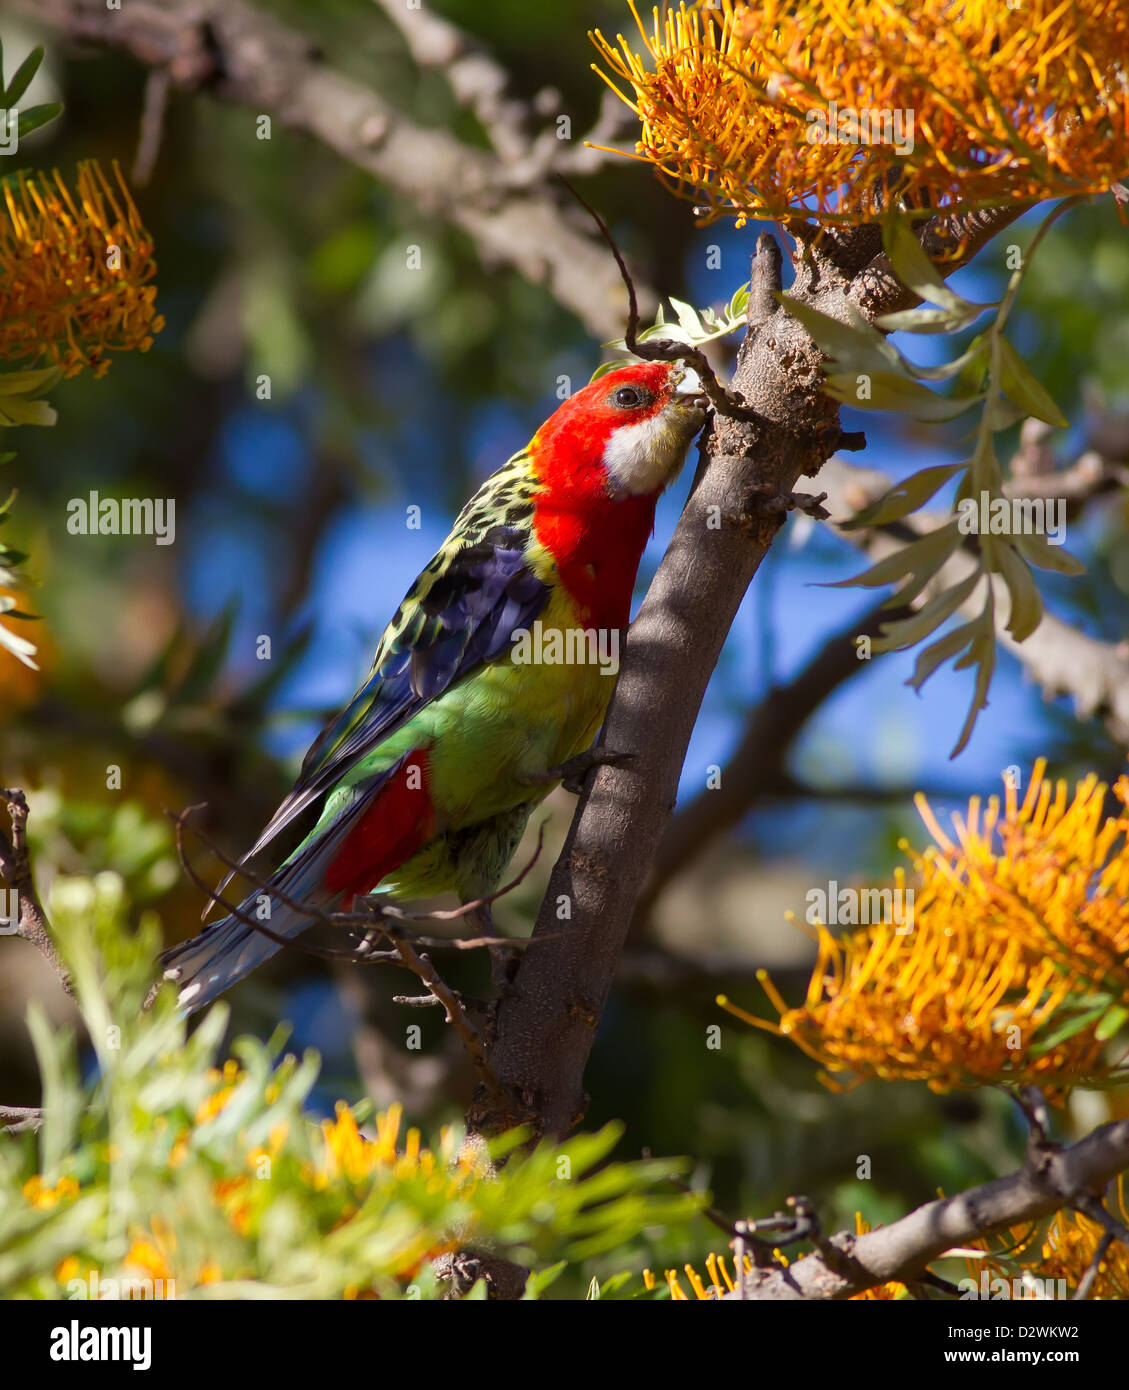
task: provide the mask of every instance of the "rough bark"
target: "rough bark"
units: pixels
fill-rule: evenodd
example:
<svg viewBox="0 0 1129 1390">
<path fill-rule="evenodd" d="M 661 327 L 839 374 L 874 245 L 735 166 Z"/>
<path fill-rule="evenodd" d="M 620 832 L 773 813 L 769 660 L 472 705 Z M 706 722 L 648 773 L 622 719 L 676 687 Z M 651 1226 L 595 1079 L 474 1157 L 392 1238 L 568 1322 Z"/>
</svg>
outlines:
<svg viewBox="0 0 1129 1390">
<path fill-rule="evenodd" d="M 584 1116 L 583 1074 L 636 904 L 676 800 L 680 769 L 705 691 L 736 612 L 785 516 L 799 478 L 815 476 L 840 441 L 837 406 L 822 391 L 822 355 L 804 330 L 778 303 L 780 251 L 772 236 L 761 236 L 754 261 L 748 325 L 731 385 L 766 423 L 716 417 L 702 442 L 696 481 L 671 543 L 626 640 L 623 663 L 601 740 L 629 761 L 599 768 L 589 780 L 549 885 L 529 947 L 499 1008 L 491 1066 L 509 1101 L 479 1093 L 467 1117 L 472 1128 L 489 1135 L 523 1123 L 540 1132 L 563 1136 Z M 792 294 L 832 317 L 847 322 L 853 307 L 873 317 L 913 302 L 914 296 L 889 275 L 876 227 L 869 226 L 819 237 L 797 228 Z M 966 261 L 1018 211 L 962 220 L 940 219 L 923 233 L 926 245 L 950 253 L 949 270 Z"/>
</svg>

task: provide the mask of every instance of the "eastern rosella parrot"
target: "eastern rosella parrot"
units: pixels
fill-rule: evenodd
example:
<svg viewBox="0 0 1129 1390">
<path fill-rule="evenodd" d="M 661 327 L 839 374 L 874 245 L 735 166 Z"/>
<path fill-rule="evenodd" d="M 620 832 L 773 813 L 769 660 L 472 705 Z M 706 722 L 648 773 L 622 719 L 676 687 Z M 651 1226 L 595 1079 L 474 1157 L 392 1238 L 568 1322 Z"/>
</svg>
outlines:
<svg viewBox="0 0 1129 1390">
<path fill-rule="evenodd" d="M 240 904 L 240 914 L 289 939 L 313 923 L 292 904 L 312 904 L 323 911 L 350 910 L 355 896 L 376 892 L 402 902 L 453 890 L 464 903 L 494 892 L 518 844 L 530 813 L 555 784 L 549 775 L 590 746 L 603 720 L 615 680 L 593 661 L 535 662 L 517 660 L 517 642 L 539 622 L 539 635 L 625 628 L 639 561 L 653 528 L 656 500 L 682 464 L 690 442 L 704 423 L 706 403 L 696 374 L 680 365 L 644 363 L 611 371 L 568 398 L 509 462 L 485 482 L 459 515 L 449 536 L 409 590 L 378 644 L 368 680 L 312 744 L 293 788 L 241 863 L 247 864 L 299 815 L 320 803 L 317 824 L 269 880 L 290 905 L 256 887 Z M 232 914 L 164 954 L 165 978 L 180 983 L 179 1002 L 188 1012 L 202 1007 L 274 954 L 280 946 Z"/>
</svg>

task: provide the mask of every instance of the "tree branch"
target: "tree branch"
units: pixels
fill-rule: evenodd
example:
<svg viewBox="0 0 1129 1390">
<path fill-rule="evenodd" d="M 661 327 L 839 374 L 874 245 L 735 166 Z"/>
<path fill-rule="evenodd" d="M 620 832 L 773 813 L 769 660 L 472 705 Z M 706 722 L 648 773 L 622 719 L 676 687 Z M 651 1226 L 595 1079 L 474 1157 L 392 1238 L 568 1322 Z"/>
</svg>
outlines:
<svg viewBox="0 0 1129 1390">
<path fill-rule="evenodd" d="M 29 811 L 25 794 L 19 789 L 0 789 L 0 797 L 6 802 L 11 824 L 11 837 L 0 830 L 0 874 L 11 890 L 17 893 L 19 914 L 15 934 L 35 946 L 55 972 L 67 994 L 73 998 L 75 993 L 69 974 L 52 938 L 48 919 L 36 893 L 27 842 L 26 827 Z"/>
<path fill-rule="evenodd" d="M 614 267 L 596 240 L 574 226 L 549 188 L 533 185 L 551 170 L 543 150 L 523 173 L 496 152 L 477 150 L 446 131 L 416 124 L 360 83 L 326 65 L 311 40 L 243 0 L 134 0 L 118 9 L 107 9 L 105 0 L 10 0 L 8 9 L 78 40 L 89 40 L 125 50 L 145 66 L 166 71 L 172 84 L 182 90 L 206 90 L 255 112 L 272 113 L 283 125 L 315 138 L 413 203 L 425 215 L 445 218 L 472 238 L 485 262 L 508 265 L 535 283 L 541 283 L 599 339 L 614 336 L 622 327 L 624 295 Z M 553 134 L 552 141 L 564 156 L 563 167 L 574 172 L 593 165 L 591 151 L 581 159 Z"/>
<path fill-rule="evenodd" d="M 724 1297 L 764 1300 L 839 1300 L 888 1281 L 910 1282 L 950 1249 L 1046 1216 L 1065 1207 L 1090 1206 L 1112 1178 L 1129 1168 L 1129 1121 L 1122 1120 L 1102 1126 L 1076 1144 L 1064 1148 L 1033 1136 L 1026 1161 L 1019 1171 L 954 1196 L 927 1203 L 897 1221 L 862 1236 L 842 1232 L 829 1238 L 823 1249 L 794 1262 L 787 1268 L 756 1268 L 746 1276 L 743 1287 Z"/>
<path fill-rule="evenodd" d="M 738 357 L 732 389 L 760 419 L 715 417 L 700 446 L 700 465 L 687 505 L 625 644 L 624 659 L 602 733 L 605 745 L 633 757 L 623 765 L 602 767 L 588 782 L 511 990 L 501 1001 L 491 1062 L 510 1099 L 503 1107 L 480 1095 L 470 1109 L 470 1127 L 490 1134 L 524 1122 L 554 1134 L 565 1134 L 585 1112 L 582 1076 L 637 900 L 677 796 L 679 773 L 705 689 L 743 597 L 784 518 L 779 503 L 791 494 L 800 476 L 815 476 L 839 441 L 838 408 L 822 390 L 822 356 L 795 318 L 773 307 L 780 286 L 778 246 L 770 235 L 760 237 L 752 272 L 756 308 Z M 873 257 L 858 271 L 866 228 L 852 247 L 849 237 L 823 246 L 818 236 L 796 253 L 792 294 L 842 322 L 865 303 L 871 313 L 890 307 L 874 288 Z M 1016 215 L 1009 210 L 995 219 L 969 218 L 948 270 L 964 262 L 992 231 Z M 947 235 L 956 235 L 951 219 L 945 219 Z"/>
</svg>

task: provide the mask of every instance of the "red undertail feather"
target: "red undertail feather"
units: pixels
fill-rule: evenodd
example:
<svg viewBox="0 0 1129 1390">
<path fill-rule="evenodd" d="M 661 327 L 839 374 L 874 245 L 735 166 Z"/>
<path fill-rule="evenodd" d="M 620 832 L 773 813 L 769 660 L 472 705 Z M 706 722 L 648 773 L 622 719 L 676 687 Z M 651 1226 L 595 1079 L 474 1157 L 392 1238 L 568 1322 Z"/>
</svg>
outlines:
<svg viewBox="0 0 1129 1390">
<path fill-rule="evenodd" d="M 435 812 L 428 790 L 430 773 L 428 749 L 417 749 L 408 755 L 346 838 L 326 872 L 325 887 L 331 894 L 344 893 L 344 910 L 351 910 L 353 897 L 370 892 L 381 879 L 412 857 L 435 833 Z"/>
</svg>

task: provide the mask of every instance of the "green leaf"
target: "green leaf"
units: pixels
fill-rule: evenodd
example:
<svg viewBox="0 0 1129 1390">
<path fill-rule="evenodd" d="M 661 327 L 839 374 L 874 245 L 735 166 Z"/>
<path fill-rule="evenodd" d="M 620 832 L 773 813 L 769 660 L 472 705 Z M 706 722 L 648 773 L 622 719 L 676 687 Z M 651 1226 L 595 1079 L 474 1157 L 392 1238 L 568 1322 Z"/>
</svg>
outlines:
<svg viewBox="0 0 1129 1390">
<path fill-rule="evenodd" d="M 936 568 L 957 548 L 961 539 L 956 520 L 941 526 L 879 561 L 868 570 L 857 576 L 830 584 L 825 587 L 849 587 L 853 586 L 876 587 L 895 582 L 930 565 Z"/>
<path fill-rule="evenodd" d="M 879 653 L 910 648 L 928 636 L 952 615 L 972 594 L 984 575 L 978 570 L 974 570 L 965 579 L 941 592 L 910 617 L 882 625 L 882 636 L 872 643 L 872 650 Z"/>
<path fill-rule="evenodd" d="M 789 314 L 798 319 L 818 346 L 837 363 L 862 370 L 901 371 L 901 357 L 870 324 L 854 310 L 851 323 L 843 323 L 782 292 L 777 292 L 776 297 Z"/>
<path fill-rule="evenodd" d="M 0 396 L 20 396 L 31 395 L 54 386 L 63 378 L 61 368 L 53 367 L 27 369 L 0 373 Z M 14 457 L 14 454 L 8 454 L 7 458 Z"/>
<path fill-rule="evenodd" d="M 42 127 L 58 117 L 63 110 L 62 103 L 55 103 L 37 105 L 20 112 L 17 129 L 20 138 L 25 136 Z"/>
<path fill-rule="evenodd" d="M 1055 427 L 1066 428 L 1070 423 L 1059 409 L 1052 398 L 1030 370 L 1008 340 L 1000 336 L 998 340 L 1001 355 L 1002 371 L 1002 389 L 1012 402 L 1019 406 L 1027 413 Z"/>
<path fill-rule="evenodd" d="M 698 313 L 691 305 L 672 296 L 669 296 L 669 303 L 675 311 L 678 322 L 687 335 L 688 341 L 692 342 L 704 332 L 703 325 Z"/>
<path fill-rule="evenodd" d="M 955 520 L 931 531 L 880 560 L 869 569 L 854 577 L 826 585 L 829 587 L 877 587 L 894 582 L 918 572 L 925 566 L 943 562 L 958 546 L 960 539 Z"/>
<path fill-rule="evenodd" d="M 978 632 L 968 652 L 955 662 L 954 669 L 961 670 L 976 666 L 976 678 L 971 705 L 957 742 L 950 754 L 950 758 L 956 758 L 967 744 L 973 731 L 978 713 L 989 704 L 987 697 L 995 665 L 996 655 L 995 633 L 989 622 L 989 630 Z M 992 609 L 986 606 L 985 613 L 990 614 Z"/>
<path fill-rule="evenodd" d="M 1024 640 L 1040 625 L 1043 614 L 1042 600 L 1028 565 L 1010 544 L 1002 543 L 998 548 L 999 567 L 1008 590 L 1010 601 L 1010 610 L 1007 629 L 1018 643 Z"/>
<path fill-rule="evenodd" d="M 1073 1037 L 1107 1014 L 1109 1007 L 1109 1000 L 1104 1001 L 1080 1013 L 1073 1013 L 1056 1027 L 1047 1036 L 1039 1038 L 1036 1044 L 1032 1046 L 1031 1051 L 1034 1056 L 1040 1056 Z"/>
<path fill-rule="evenodd" d="M 0 425 L 53 425 L 59 417 L 45 400 L 25 400 L 18 396 L 4 396 L 0 401 Z"/>
<path fill-rule="evenodd" d="M 854 530 L 883 525 L 902 518 L 916 510 L 932 497 L 944 483 L 967 467 L 966 463 L 926 468 L 895 484 L 878 500 L 860 511 L 847 521 L 840 524 L 841 530 Z"/>
<path fill-rule="evenodd" d="M 0 425 L 9 427 L 28 424 L 43 426 L 52 426 L 56 423 L 57 415 L 54 409 L 45 401 L 24 399 L 20 397 L 0 397 Z"/>
<path fill-rule="evenodd" d="M 987 423 L 990 430 L 995 433 L 1008 429 L 1026 418 L 1029 412 L 1023 407 L 1017 405 L 1004 396 L 996 396 L 989 400 L 986 407 Z"/>
<path fill-rule="evenodd" d="M 963 354 L 949 362 L 934 366 L 924 366 L 906 361 L 907 370 L 916 378 L 929 381 L 944 381 L 956 378 L 958 382 L 957 396 L 979 394 L 981 374 L 970 377 L 968 373 L 970 368 L 978 364 L 986 365 L 988 353 L 988 342 L 978 335 L 969 345 Z M 963 384 L 972 381 L 971 385 Z"/>
<path fill-rule="evenodd" d="M 906 414 L 921 421 L 937 423 L 954 419 L 966 412 L 983 397 L 979 394 L 968 396 L 942 396 L 908 377 L 887 370 L 845 374 L 836 372 L 827 378 L 826 391 L 834 398 L 857 409 L 890 410 Z M 859 375 L 866 377 L 869 394 L 865 399 L 859 396 Z"/>
<path fill-rule="evenodd" d="M 523 1297 L 525 1301 L 537 1299 L 555 1282 L 567 1267 L 567 1261 L 562 1259 L 543 1270 L 532 1272 L 527 1281 Z"/>
<path fill-rule="evenodd" d="M 968 628 L 970 624 L 965 624 L 949 633 L 919 652 L 912 675 L 906 683 L 919 692 L 925 683 L 944 661 L 960 652 L 969 642 Z"/>
<path fill-rule="evenodd" d="M 599 365 L 590 378 L 591 383 L 614 371 L 627 366 L 632 365 L 634 359 L 615 359 Z"/>
<path fill-rule="evenodd" d="M 969 305 L 962 309 L 925 307 L 895 312 L 880 316 L 875 320 L 876 326 L 889 332 L 902 331 L 919 334 L 938 334 L 955 332 L 969 325 L 983 312 L 986 306 Z"/>
<path fill-rule="evenodd" d="M 1129 1008 L 1119 1005 L 1109 1009 L 1095 1031 L 1095 1039 L 1102 1042 L 1107 1041 L 1116 1035 L 1125 1025 L 1129 1018 Z"/>
<path fill-rule="evenodd" d="M 1037 533 L 1018 533 L 1012 537 L 1014 545 L 1028 562 L 1039 568 L 1064 574 L 1070 576 L 1076 576 L 1085 573 L 1085 565 L 1062 547 L 1051 545 L 1044 536 Z"/>
<path fill-rule="evenodd" d="M 19 67 L 2 95 L 4 105 L 9 108 L 16 106 L 33 79 L 43 59 L 45 52 L 43 46 L 36 46 Z"/>
<path fill-rule="evenodd" d="M 985 306 L 973 306 L 949 288 L 928 256 L 905 218 L 896 214 L 884 219 L 882 226 L 883 246 L 891 265 L 901 282 L 921 298 L 933 302 L 953 311 L 978 311 Z"/>
</svg>

